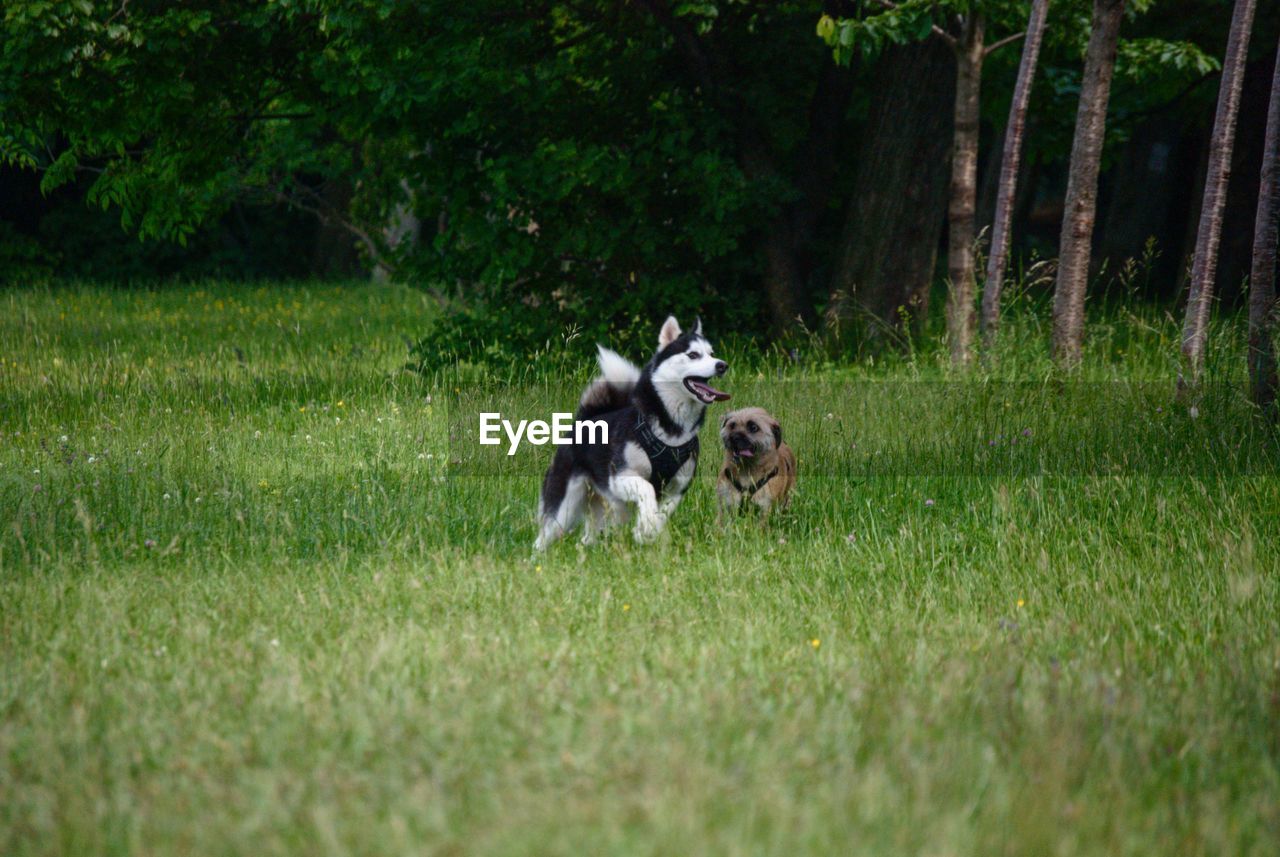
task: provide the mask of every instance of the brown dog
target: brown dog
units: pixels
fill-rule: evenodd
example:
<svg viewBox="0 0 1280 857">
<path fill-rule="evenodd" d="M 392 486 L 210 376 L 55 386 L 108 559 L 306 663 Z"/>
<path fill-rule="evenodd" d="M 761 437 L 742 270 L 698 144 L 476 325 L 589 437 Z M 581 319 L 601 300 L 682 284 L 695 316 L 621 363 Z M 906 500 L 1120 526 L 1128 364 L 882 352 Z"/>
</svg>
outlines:
<svg viewBox="0 0 1280 857">
<path fill-rule="evenodd" d="M 783 442 L 781 429 L 777 420 L 762 408 L 752 407 L 729 412 L 721 420 L 720 437 L 727 453 L 716 484 L 721 514 L 749 502 L 761 509 L 766 517 L 774 506 L 785 507 L 796 478 L 796 459 L 792 449 Z"/>
</svg>

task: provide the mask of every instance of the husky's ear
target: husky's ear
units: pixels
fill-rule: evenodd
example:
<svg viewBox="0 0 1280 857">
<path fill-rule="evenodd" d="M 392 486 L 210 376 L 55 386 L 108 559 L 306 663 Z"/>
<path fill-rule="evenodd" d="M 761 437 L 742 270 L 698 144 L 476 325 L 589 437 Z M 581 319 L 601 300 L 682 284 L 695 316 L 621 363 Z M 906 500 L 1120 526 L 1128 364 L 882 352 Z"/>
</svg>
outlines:
<svg viewBox="0 0 1280 857">
<path fill-rule="evenodd" d="M 681 329 L 674 315 L 669 315 L 660 330 L 659 337 L 659 349 L 664 348 L 676 340 L 681 334 Z"/>
<path fill-rule="evenodd" d="M 693 335 L 698 336 L 702 336 L 702 323 L 700 317 L 696 317 L 692 332 Z"/>
</svg>

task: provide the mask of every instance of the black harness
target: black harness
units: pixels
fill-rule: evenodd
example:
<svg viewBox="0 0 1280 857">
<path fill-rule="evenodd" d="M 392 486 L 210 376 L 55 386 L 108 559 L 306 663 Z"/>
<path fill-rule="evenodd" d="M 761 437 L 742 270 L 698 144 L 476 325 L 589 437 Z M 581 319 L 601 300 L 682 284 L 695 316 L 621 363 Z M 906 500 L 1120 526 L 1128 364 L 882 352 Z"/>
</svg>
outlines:
<svg viewBox="0 0 1280 857">
<path fill-rule="evenodd" d="M 725 474 L 736 490 L 743 495 L 743 500 L 752 497 L 772 479 L 778 474 L 778 468 L 776 467 L 762 478 L 745 486 L 739 483 L 726 467 Z"/>
<path fill-rule="evenodd" d="M 684 444 L 679 446 L 672 446 L 659 439 L 654 433 L 644 416 L 639 415 L 635 429 L 635 439 L 645 452 L 651 465 L 651 472 L 649 480 L 657 492 L 661 492 L 665 486 L 684 465 L 692 458 L 696 458 L 699 448 L 699 440 L 696 435 Z"/>
</svg>

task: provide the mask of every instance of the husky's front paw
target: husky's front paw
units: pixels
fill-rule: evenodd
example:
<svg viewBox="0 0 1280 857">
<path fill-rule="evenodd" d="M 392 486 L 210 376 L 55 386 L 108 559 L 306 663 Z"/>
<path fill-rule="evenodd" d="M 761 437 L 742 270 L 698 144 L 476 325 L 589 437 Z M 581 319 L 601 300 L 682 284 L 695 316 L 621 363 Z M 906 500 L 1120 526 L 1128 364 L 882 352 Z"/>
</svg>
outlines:
<svg viewBox="0 0 1280 857">
<path fill-rule="evenodd" d="M 651 542 L 659 536 L 665 527 L 667 520 L 666 516 L 660 512 L 656 512 L 651 515 L 640 516 L 637 520 L 634 530 L 634 538 L 636 542 L 642 544 Z"/>
</svg>

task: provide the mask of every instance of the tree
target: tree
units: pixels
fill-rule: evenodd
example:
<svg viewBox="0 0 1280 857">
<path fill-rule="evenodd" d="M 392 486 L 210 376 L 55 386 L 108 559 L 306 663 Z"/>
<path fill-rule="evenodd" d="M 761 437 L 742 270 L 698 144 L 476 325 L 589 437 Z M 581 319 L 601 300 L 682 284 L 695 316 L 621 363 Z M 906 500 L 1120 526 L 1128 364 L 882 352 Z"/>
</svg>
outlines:
<svg viewBox="0 0 1280 857">
<path fill-rule="evenodd" d="M 974 321 L 975 278 L 974 273 L 975 216 L 979 133 L 979 109 L 985 21 L 981 11 L 973 11 L 959 20 L 960 32 L 955 36 L 943 32 L 955 55 L 957 72 L 954 106 L 954 134 L 948 216 L 949 233 L 948 254 L 949 291 L 947 309 L 947 328 L 951 360 L 954 365 L 965 365 L 971 358 Z"/>
<path fill-rule="evenodd" d="M 1278 382 L 1274 340 L 1277 310 L 1275 286 L 1278 215 L 1280 211 L 1280 115 L 1280 46 L 1278 46 L 1272 80 L 1266 125 L 1255 226 L 1250 284 L 1248 327 L 1248 363 L 1252 399 L 1262 411 L 1274 417 Z"/>
<path fill-rule="evenodd" d="M 1079 362 L 1082 347 L 1085 297 L 1097 200 L 1097 182 L 1104 140 L 1107 109 L 1117 50 L 1119 30 L 1124 11 L 1124 0 L 1094 0 L 1071 153 L 1053 306 L 1053 349 L 1055 358 L 1061 365 L 1072 366 Z"/>
<path fill-rule="evenodd" d="M 233 211 L 276 219 L 284 206 L 327 223 L 328 245 L 437 293 L 453 313 L 507 328 L 526 325 L 539 344 L 571 327 L 621 343 L 646 327 L 655 306 L 681 314 L 702 311 L 721 325 L 782 335 L 834 291 L 834 329 L 897 339 L 899 325 L 927 310 L 947 209 L 950 154 L 972 152 L 978 122 L 970 121 L 978 76 L 957 87 L 957 55 L 939 32 L 975 47 L 979 12 L 985 37 L 1023 26 L 1027 6 L 1020 0 L 905 0 L 889 10 L 877 0 L 824 0 L 819 28 L 830 48 L 813 37 L 816 0 L 636 0 L 559 0 L 530 7 L 498 0 L 390 2 L 363 0 L 187 0 L 8 0 L 0 17 L 0 169 L 33 169 L 67 212 L 74 197 L 116 214 L 128 231 L 149 239 L 182 240 Z M 1076 49 L 1073 18 L 1046 32 L 1041 73 L 1047 103 L 1077 89 L 1058 56 Z M 1069 110 L 1037 109 L 1037 149 L 1047 170 L 1065 155 Z M 965 205 L 953 205 L 952 264 L 963 262 L 973 242 Z M 983 61 L 985 106 L 1000 102 L 1006 83 L 1000 59 Z M 968 155 L 958 159 L 958 190 L 971 185 Z M 1165 78 L 1132 91 L 1163 99 Z"/>
<path fill-rule="evenodd" d="M 947 326 L 952 365 L 964 365 L 970 362 L 975 324 L 976 277 L 975 272 L 975 215 L 977 191 L 977 167 L 979 147 L 980 98 L 983 62 L 988 55 L 1003 46 L 1023 37 L 1023 33 L 1013 34 L 984 47 L 985 14 L 975 6 L 955 18 L 955 35 L 939 29 L 938 34 L 950 45 L 956 58 L 957 72 L 954 111 L 954 139 L 948 219 L 949 227 L 948 251 L 949 289 Z"/>
<path fill-rule="evenodd" d="M 1022 54 L 1005 132 L 985 286 L 983 290 L 981 324 L 986 349 L 994 347 L 1000 316 L 1000 301 L 1010 241 L 1012 216 L 1017 192 L 1017 179 L 1021 161 L 1023 137 L 1031 91 L 1049 7 L 1049 0 L 1033 0 L 1025 37 Z"/>
<path fill-rule="evenodd" d="M 988 47 L 984 43 L 987 14 L 975 4 L 942 0 L 876 0 L 885 10 L 876 15 L 835 20 L 827 14 L 819 21 L 818 34 L 832 46 L 837 63 L 848 62 L 856 50 L 874 56 L 891 44 L 897 58 L 914 52 L 908 47 L 927 39 L 940 41 L 948 50 L 955 70 L 955 86 L 942 87 L 936 76 L 920 79 L 920 64 L 881 75 L 896 88 L 896 101 L 922 106 L 937 93 L 951 90 L 951 148 L 938 159 L 950 162 L 951 178 L 946 206 L 949 235 L 948 264 L 951 284 L 947 306 L 948 332 L 954 363 L 968 363 L 974 322 L 974 250 L 980 93 L 983 60 L 993 50 L 1021 36 L 1015 34 Z M 897 327 L 903 317 L 917 317 L 925 311 L 935 253 L 928 245 L 932 209 L 919 209 L 915 224 L 901 217 L 901 231 L 870 223 L 856 194 L 850 206 L 841 243 L 841 261 L 833 274 L 832 293 L 838 297 L 834 319 L 837 329 L 847 328 L 850 314 L 865 309 L 884 326 Z M 914 111 L 908 116 L 891 110 L 867 130 L 873 135 L 890 134 L 900 141 L 915 129 L 927 128 L 930 133 L 897 150 L 911 158 L 907 170 L 932 169 L 926 159 L 938 123 Z M 884 267 L 879 257 L 861 265 L 864 249 L 887 235 L 898 254 L 910 254 L 929 263 L 907 281 L 883 282 L 876 272 Z M 879 163 L 886 154 L 869 141 L 858 164 L 871 186 L 893 174 Z M 933 52 L 919 46 L 914 51 L 922 64 Z M 903 245 L 902 238 L 914 235 L 915 243 Z M 936 14 L 945 18 L 945 26 L 934 22 Z M 921 85 L 935 92 L 920 93 Z M 916 197 L 934 196 L 926 191 Z"/>
<path fill-rule="evenodd" d="M 118 209 L 125 225 L 148 237 L 183 239 L 238 200 L 299 208 L 341 229 L 370 262 L 469 302 L 520 303 L 566 326 L 588 319 L 623 324 L 657 303 L 676 313 L 702 310 L 753 328 L 766 319 L 780 332 L 797 317 L 813 319 L 813 300 L 814 232 L 828 214 L 837 154 L 844 151 L 851 77 L 812 36 L 813 8 L 806 3 L 634 4 L 581 0 L 526 9 L 496 0 L 401 4 L 346 0 L 301 3 L 198 0 L 181 4 L 110 0 L 44 3 L 13 0 L 0 18 L 1 159 L 43 172 L 46 191 L 88 176 L 91 202 Z M 425 226 L 421 241 L 393 241 L 388 225 L 411 214 Z"/>
<path fill-rule="evenodd" d="M 988 7 L 999 10 L 995 3 L 947 2 L 943 0 L 877 0 L 887 11 L 871 18 L 836 21 L 825 18 L 819 23 L 819 33 L 836 47 L 837 60 L 846 44 L 866 43 L 873 47 L 885 40 L 898 43 L 932 37 L 941 41 L 950 49 L 955 67 L 952 112 L 951 178 L 947 206 L 949 287 L 947 309 L 947 329 L 952 363 L 959 366 L 970 362 L 975 321 L 975 220 L 979 142 L 980 102 L 983 61 L 993 51 L 1022 37 L 1020 32 L 988 45 L 984 44 Z M 847 275 L 836 282 L 837 289 L 848 289 Z M 940 13 L 946 21 L 945 27 L 934 22 L 934 13 Z"/>
<path fill-rule="evenodd" d="M 1231 21 L 1209 151 L 1204 192 L 1182 337 L 1182 352 L 1192 384 L 1198 382 L 1203 365 L 1205 343 L 1217 265 L 1218 252 L 1240 96 L 1256 0 L 1236 0 Z"/>
<path fill-rule="evenodd" d="M 904 322 L 909 324 L 925 316 L 945 211 L 949 120 L 947 90 L 939 81 L 947 81 L 955 68 L 946 47 L 936 40 L 887 47 L 876 66 L 877 77 L 886 82 L 872 93 L 868 119 L 854 170 L 853 185 L 833 260 L 831 286 L 833 300 L 828 309 L 827 337 L 840 348 L 849 344 L 876 349 L 900 335 Z"/>
</svg>

